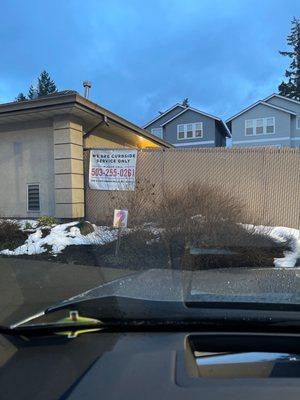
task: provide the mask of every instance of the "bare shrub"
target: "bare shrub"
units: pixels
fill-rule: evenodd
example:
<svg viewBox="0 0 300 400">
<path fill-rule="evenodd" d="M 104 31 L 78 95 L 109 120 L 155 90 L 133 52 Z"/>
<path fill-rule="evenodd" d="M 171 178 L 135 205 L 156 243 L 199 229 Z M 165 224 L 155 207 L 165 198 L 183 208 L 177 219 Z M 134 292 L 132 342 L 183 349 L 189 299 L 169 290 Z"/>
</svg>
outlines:
<svg viewBox="0 0 300 400">
<path fill-rule="evenodd" d="M 258 232 L 252 225 L 246 227 L 240 223 L 248 218 L 244 205 L 230 194 L 210 186 L 202 186 L 190 185 L 186 189 L 175 192 L 168 192 L 154 211 L 154 220 L 162 229 L 162 237 L 168 256 L 168 263 L 170 267 L 177 264 L 180 257 L 182 267 L 190 269 L 191 265 L 197 268 L 237 267 L 239 266 L 258 267 L 273 266 L 274 257 L 283 257 L 283 251 L 289 248 L 289 243 L 279 243 L 270 237 L 268 228 L 262 229 Z M 214 254 L 191 257 L 187 256 L 192 248 L 202 249 L 204 255 L 206 249 L 219 250 L 220 255 Z M 222 251 L 228 255 L 222 257 Z"/>
<path fill-rule="evenodd" d="M 203 233 L 203 227 L 208 230 L 206 234 L 211 237 L 214 233 L 217 224 L 226 222 L 232 224 L 240 222 L 243 218 L 244 209 L 242 204 L 232 196 L 217 189 L 209 186 L 202 186 L 190 185 L 176 192 L 166 192 L 162 201 L 158 204 L 153 212 L 155 222 L 166 231 L 166 235 L 173 236 L 178 236 L 178 234 L 186 241 L 195 240 L 197 232 Z"/>
<path fill-rule="evenodd" d="M 136 232 L 131 236 L 132 240 L 127 239 L 127 250 L 132 246 L 141 254 L 149 250 L 145 243 L 143 231 L 146 222 L 151 222 L 152 226 L 160 229 L 160 238 L 162 246 L 156 248 L 156 251 L 164 251 L 164 265 L 168 267 L 188 269 L 234 267 L 273 267 L 274 257 L 282 257 L 284 250 L 289 249 L 289 243 L 280 243 L 270 237 L 268 229 L 262 229 L 258 232 L 253 225 L 243 226 L 241 222 L 255 222 L 249 219 L 249 215 L 243 204 L 230 193 L 225 192 L 216 187 L 192 184 L 175 191 L 165 190 L 163 197 L 157 196 L 155 185 L 147 181 L 137 183 L 136 191 L 127 193 L 124 200 L 124 192 L 114 193 L 112 201 L 115 208 L 127 207 L 129 211 L 130 223 Z M 193 249 L 200 249 L 200 255 L 191 254 Z"/>
<path fill-rule="evenodd" d="M 152 212 L 155 207 L 156 191 L 156 185 L 145 178 L 144 180 L 136 180 L 136 186 L 134 191 L 117 191 L 111 192 L 110 199 L 110 204 L 112 209 L 128 209 L 129 215 L 129 223 L 131 227 L 134 227 L 151 221 L 152 216 Z"/>
<path fill-rule="evenodd" d="M 27 238 L 27 234 L 20 229 L 19 225 L 15 222 L 7 220 L 0 220 L 0 249 L 6 249 L 13 250 L 24 243 Z"/>
</svg>

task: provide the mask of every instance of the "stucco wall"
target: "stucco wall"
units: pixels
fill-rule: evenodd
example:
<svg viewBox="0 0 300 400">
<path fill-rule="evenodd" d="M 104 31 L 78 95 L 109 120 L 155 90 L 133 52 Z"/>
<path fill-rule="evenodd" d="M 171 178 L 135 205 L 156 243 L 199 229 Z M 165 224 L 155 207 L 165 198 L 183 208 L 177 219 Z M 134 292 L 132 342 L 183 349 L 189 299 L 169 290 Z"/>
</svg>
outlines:
<svg viewBox="0 0 300 400">
<path fill-rule="evenodd" d="M 106 138 L 101 137 L 101 133 L 100 131 L 99 135 L 93 134 L 89 135 L 88 137 L 84 138 L 84 148 L 125 148 L 132 147 L 128 144 L 124 144 L 124 141 L 122 144 L 121 138 L 118 142 L 116 138 L 114 139 L 116 140 L 110 140 Z"/>
<path fill-rule="evenodd" d="M 42 123 L 38 122 L 32 123 L 22 123 L 20 130 L 20 124 L 7 126 L 0 126 L 0 212 L 0 216 L 25 217 L 37 217 L 41 215 L 54 215 L 55 206 L 54 183 L 54 165 L 53 142 L 53 130 L 51 121 L 45 121 Z M 27 184 L 32 183 L 40 183 L 40 212 L 27 212 Z"/>
</svg>

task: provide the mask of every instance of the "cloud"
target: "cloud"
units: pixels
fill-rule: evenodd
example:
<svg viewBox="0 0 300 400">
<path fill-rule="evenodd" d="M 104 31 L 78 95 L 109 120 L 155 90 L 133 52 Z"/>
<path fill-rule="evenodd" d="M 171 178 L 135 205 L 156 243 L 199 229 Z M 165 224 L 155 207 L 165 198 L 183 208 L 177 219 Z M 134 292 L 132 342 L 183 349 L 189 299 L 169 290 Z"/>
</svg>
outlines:
<svg viewBox="0 0 300 400">
<path fill-rule="evenodd" d="M 62 1 L 41 2 L 33 1 L 21 2 L 4 0 L 2 6 L 2 11 L 0 19 L 1 55 L 5 54 L 0 63 L 0 101 L 12 100 L 21 90 L 26 92 L 33 79 L 45 68 L 49 71 L 60 89 L 74 89 L 82 92 L 82 80 L 89 79 L 93 84 L 91 94 L 93 100 L 140 125 L 154 117 L 157 112 L 166 108 L 188 96 L 192 105 L 225 118 L 254 101 L 276 90 L 288 63 L 278 54 L 278 50 L 285 47 L 285 37 L 289 33 L 291 17 L 298 11 L 298 1 L 287 0 L 283 3 L 270 0 L 261 1 L 207 0 L 169 1 L 124 1 L 119 0 L 103 1 Z"/>
</svg>

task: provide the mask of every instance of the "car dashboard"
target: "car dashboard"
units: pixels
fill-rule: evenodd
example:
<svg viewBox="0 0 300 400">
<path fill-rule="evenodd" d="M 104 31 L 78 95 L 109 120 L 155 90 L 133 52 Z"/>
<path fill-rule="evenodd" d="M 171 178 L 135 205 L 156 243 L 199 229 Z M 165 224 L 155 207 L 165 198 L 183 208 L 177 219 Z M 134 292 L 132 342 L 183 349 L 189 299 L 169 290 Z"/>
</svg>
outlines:
<svg viewBox="0 0 300 400">
<path fill-rule="evenodd" d="M 1 399 L 130 399 L 228 399 L 232 400 L 261 399 L 298 399 L 300 391 L 300 338 L 297 334 L 236 332 L 122 332 L 112 333 L 100 331 L 81 335 L 73 338 L 61 335 L 26 337 L 0 335 L 0 375 Z"/>
</svg>

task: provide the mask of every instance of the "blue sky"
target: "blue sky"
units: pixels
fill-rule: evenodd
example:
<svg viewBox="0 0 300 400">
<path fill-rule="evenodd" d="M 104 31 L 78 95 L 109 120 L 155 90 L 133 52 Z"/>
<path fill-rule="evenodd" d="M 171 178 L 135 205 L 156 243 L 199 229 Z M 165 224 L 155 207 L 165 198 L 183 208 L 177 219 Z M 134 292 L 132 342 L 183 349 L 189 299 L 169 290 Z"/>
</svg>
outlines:
<svg viewBox="0 0 300 400">
<path fill-rule="evenodd" d="M 0 20 L 0 102 L 12 101 L 21 90 L 27 93 L 29 86 L 43 69 L 47 70 L 55 81 L 59 89 L 74 89 L 82 93 L 82 80 L 87 79 L 93 82 L 90 99 L 138 124 L 142 124 L 156 116 L 159 110 L 163 110 L 186 97 L 190 99 L 191 105 L 225 119 L 251 103 L 276 91 L 289 61 L 278 54 L 278 50 L 286 49 L 286 36 L 290 30 L 290 22 L 293 16 L 300 17 L 300 0 L 219 0 L 187 0 L 183 1 L 87 0 L 83 1 L 71 0 L 26 1 L 2 0 Z"/>
</svg>

